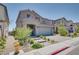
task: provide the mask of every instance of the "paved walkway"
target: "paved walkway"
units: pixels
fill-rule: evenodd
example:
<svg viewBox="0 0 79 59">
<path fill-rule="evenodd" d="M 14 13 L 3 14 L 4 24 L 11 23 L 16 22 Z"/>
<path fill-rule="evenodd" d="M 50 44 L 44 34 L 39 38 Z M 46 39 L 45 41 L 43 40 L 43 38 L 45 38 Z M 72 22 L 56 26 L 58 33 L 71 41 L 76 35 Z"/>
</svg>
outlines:
<svg viewBox="0 0 79 59">
<path fill-rule="evenodd" d="M 24 46 L 20 47 L 22 48 L 24 52 L 28 52 L 32 50 L 33 50 L 28 43 L 25 43 Z"/>
<path fill-rule="evenodd" d="M 13 36 L 8 36 L 7 40 L 6 38 L 7 41 L 5 50 L 3 54 L 8 54 L 13 51 L 14 51 L 14 44 L 15 40 Z"/>
</svg>

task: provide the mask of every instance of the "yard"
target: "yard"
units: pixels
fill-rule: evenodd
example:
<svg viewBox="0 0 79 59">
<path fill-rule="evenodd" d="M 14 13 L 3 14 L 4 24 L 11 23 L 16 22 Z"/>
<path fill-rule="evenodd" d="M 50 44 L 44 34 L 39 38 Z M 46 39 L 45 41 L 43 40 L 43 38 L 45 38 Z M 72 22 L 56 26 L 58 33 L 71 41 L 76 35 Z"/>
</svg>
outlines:
<svg viewBox="0 0 79 59">
<path fill-rule="evenodd" d="M 45 46 L 49 46 L 49 45 L 56 44 L 57 43 L 72 39 L 72 37 L 68 37 L 68 36 L 61 36 L 59 34 L 53 35 L 52 36 L 43 36 L 43 35 L 41 35 L 39 37 L 33 37 L 29 35 L 31 34 L 32 30 L 30 28 L 26 29 L 26 28 L 18 28 L 16 29 L 12 32 L 12 36 L 14 38 L 13 41 L 11 41 L 12 40 L 12 38 L 9 38 L 7 39 L 8 40 L 6 45 L 7 45 L 7 48 L 5 49 L 4 54 L 9 54 L 9 53 L 14 51 L 14 54 L 15 52 L 19 52 L 21 49 L 23 52 L 27 52 L 32 50 L 39 49 L 45 47 Z M 18 42 L 18 46 L 17 43 L 15 43 L 17 39 L 17 42 Z M 61 32 L 60 32 L 61 33 Z M 14 43 L 15 43 L 15 44 Z M 12 46 L 11 45 L 12 45 Z M 10 46 L 11 46 L 11 47 Z M 16 53 L 17 54 L 17 53 Z"/>
<path fill-rule="evenodd" d="M 35 37 L 31 37 L 35 40 L 35 42 L 41 43 L 45 46 L 43 47 L 47 46 L 61 42 L 72 39 L 71 37 L 65 37 L 58 35 L 54 35 L 56 36 L 46 36 L 46 38 L 50 38 L 48 39 L 54 41 L 52 43 L 49 41 L 47 41 L 41 38 L 37 37 L 33 38 Z M 24 44 L 24 46 L 22 48 L 24 52 L 27 52 L 29 51 L 36 50 L 32 48 L 31 45 L 32 44 L 26 44 L 28 43 Z"/>
</svg>

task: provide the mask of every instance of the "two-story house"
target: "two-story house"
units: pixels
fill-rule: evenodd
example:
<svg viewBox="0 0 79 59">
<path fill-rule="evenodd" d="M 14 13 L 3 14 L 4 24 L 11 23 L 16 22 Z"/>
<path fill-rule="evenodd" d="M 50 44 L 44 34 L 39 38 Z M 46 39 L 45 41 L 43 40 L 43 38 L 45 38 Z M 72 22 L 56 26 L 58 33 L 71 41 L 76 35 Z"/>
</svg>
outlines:
<svg viewBox="0 0 79 59">
<path fill-rule="evenodd" d="M 25 28 L 30 27 L 32 30 L 32 35 L 33 35 L 37 36 L 42 34 L 43 35 L 49 35 L 53 34 L 53 21 L 46 18 L 44 18 L 37 14 L 35 11 L 31 10 L 27 9 L 29 10 L 22 10 L 20 11 L 16 22 L 16 26 L 17 28 L 20 27 L 27 27 Z"/>
<path fill-rule="evenodd" d="M 55 31 L 57 34 L 58 30 L 58 26 L 59 28 L 61 24 L 62 25 L 67 29 L 69 33 L 72 33 L 76 31 L 76 24 L 75 26 L 72 20 L 67 20 L 66 18 L 62 17 L 56 20 L 55 21 L 54 28 L 55 26 Z"/>
<path fill-rule="evenodd" d="M 2 36 L 7 37 L 8 35 L 8 30 L 9 20 L 7 10 L 6 6 L 5 6 L 2 4 L 0 4 L 0 38 Z"/>
<path fill-rule="evenodd" d="M 16 27 L 18 28 L 19 27 L 23 28 L 21 27 L 27 27 L 25 28 L 29 27 L 33 30 L 32 33 L 32 35 L 36 36 L 41 35 L 50 35 L 56 33 L 58 33 L 58 26 L 59 28 L 61 24 L 65 26 L 64 27 L 69 31 L 67 32 L 72 33 L 76 31 L 76 24 L 72 22 L 74 21 L 70 20 L 65 19 L 67 18 L 62 17 L 56 20 L 51 20 L 43 17 L 36 13 L 35 11 L 31 10 L 27 9 L 29 10 L 22 10 L 20 11 L 16 22 Z"/>
</svg>

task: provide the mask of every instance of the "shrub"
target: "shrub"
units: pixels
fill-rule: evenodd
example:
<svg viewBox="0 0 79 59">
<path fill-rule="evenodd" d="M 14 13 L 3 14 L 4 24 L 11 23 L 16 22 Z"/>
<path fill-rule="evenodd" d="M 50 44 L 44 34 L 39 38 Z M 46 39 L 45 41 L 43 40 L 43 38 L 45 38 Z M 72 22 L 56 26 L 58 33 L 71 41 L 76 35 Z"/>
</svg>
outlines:
<svg viewBox="0 0 79 59">
<path fill-rule="evenodd" d="M 17 42 L 19 42 L 22 47 L 25 42 L 25 40 L 23 39 L 18 39 L 19 41 Z"/>
<path fill-rule="evenodd" d="M 31 35 L 32 31 L 30 28 L 16 28 L 16 32 L 15 30 L 16 34 L 15 33 L 16 36 L 14 37 L 21 39 L 22 39 Z"/>
<path fill-rule="evenodd" d="M 72 36 L 73 37 L 77 37 L 77 33 L 75 31 Z"/>
<path fill-rule="evenodd" d="M 50 41 L 49 37 L 47 40 Z"/>
<path fill-rule="evenodd" d="M 77 26 L 76 31 L 78 34 L 79 32 L 79 26 Z"/>
<path fill-rule="evenodd" d="M 45 40 L 49 40 L 45 37 L 47 36 L 40 35 L 40 39 L 41 38 Z"/>
<path fill-rule="evenodd" d="M 56 41 L 52 40 L 49 42 L 53 43 Z"/>
<path fill-rule="evenodd" d="M 16 31 L 15 36 L 15 38 L 19 40 L 20 44 L 23 45 L 31 34 L 32 32 L 33 31 L 29 28 L 16 28 L 15 33 Z"/>
<path fill-rule="evenodd" d="M 15 36 L 16 32 L 14 29 L 11 33 L 10 31 L 10 35 Z"/>
<path fill-rule="evenodd" d="M 31 38 L 29 40 L 28 38 L 28 42 L 31 44 L 34 44 L 35 42 L 35 40 Z"/>
<path fill-rule="evenodd" d="M 62 36 L 67 36 L 68 32 L 66 28 L 63 26 L 62 26 L 58 28 L 58 33 Z"/>
<path fill-rule="evenodd" d="M 32 46 L 32 48 L 37 49 L 42 48 L 44 45 L 40 43 L 34 43 Z"/>
<path fill-rule="evenodd" d="M 0 50 L 4 49 L 6 45 L 6 39 L 4 38 L 0 38 Z"/>
<path fill-rule="evenodd" d="M 44 36 L 42 35 L 39 36 L 40 38 L 44 38 Z"/>
</svg>

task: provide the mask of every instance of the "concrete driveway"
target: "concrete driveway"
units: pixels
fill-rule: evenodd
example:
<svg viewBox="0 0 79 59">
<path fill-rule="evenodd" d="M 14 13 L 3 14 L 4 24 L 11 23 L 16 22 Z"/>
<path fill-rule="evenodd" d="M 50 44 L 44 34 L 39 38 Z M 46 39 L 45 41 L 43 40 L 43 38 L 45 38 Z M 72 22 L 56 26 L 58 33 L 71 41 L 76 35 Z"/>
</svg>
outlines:
<svg viewBox="0 0 79 59">
<path fill-rule="evenodd" d="M 73 39 L 70 37 L 66 37 L 58 35 L 54 35 L 56 36 L 45 36 L 51 40 L 53 40 L 59 42 L 64 42 L 62 41 Z"/>
</svg>

